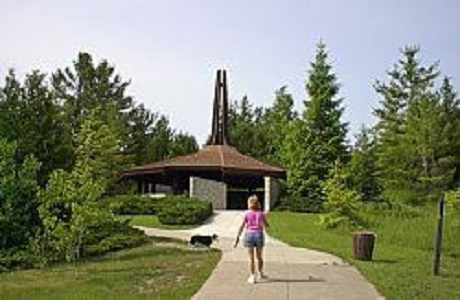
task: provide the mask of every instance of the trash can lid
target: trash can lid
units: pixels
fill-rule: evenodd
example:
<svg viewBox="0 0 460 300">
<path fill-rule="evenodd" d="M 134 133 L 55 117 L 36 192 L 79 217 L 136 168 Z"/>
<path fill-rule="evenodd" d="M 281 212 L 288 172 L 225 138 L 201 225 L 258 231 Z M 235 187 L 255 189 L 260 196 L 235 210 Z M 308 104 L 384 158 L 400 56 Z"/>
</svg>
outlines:
<svg viewBox="0 0 460 300">
<path fill-rule="evenodd" d="M 376 236 L 376 234 L 374 232 L 370 231 L 358 231 L 360 232 L 355 232 L 354 235 L 371 235 Z"/>
</svg>

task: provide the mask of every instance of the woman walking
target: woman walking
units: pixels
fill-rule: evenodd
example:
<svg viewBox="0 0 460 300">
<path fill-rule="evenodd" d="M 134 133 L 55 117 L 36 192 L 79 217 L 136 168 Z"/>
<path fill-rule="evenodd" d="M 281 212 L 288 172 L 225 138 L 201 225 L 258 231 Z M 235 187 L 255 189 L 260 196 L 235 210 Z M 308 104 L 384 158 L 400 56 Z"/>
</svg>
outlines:
<svg viewBox="0 0 460 300">
<path fill-rule="evenodd" d="M 248 197 L 248 211 L 245 212 L 244 219 L 239 229 L 237 241 L 245 228 L 246 230 L 244 241 L 244 245 L 248 250 L 248 264 L 249 274 L 248 283 L 254 283 L 259 280 L 260 281 L 265 278 L 263 271 L 264 264 L 263 257 L 263 250 L 265 242 L 264 229 L 270 229 L 265 214 L 260 209 L 260 204 L 256 195 Z M 255 268 L 255 256 L 257 259 L 258 275 L 256 279 Z"/>
</svg>

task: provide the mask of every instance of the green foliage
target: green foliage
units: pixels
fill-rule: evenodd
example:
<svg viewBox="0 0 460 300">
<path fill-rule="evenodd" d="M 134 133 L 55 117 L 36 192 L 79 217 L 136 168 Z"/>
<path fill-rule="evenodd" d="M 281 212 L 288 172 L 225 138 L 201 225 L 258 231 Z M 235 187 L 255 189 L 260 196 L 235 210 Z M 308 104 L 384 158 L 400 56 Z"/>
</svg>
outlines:
<svg viewBox="0 0 460 300">
<path fill-rule="evenodd" d="M 287 139 L 291 144 L 286 146 L 289 150 L 288 165 L 289 169 L 288 184 L 290 193 L 304 197 L 319 207 L 325 199 L 322 187 L 334 165 L 335 161 L 345 162 L 348 158 L 346 143 L 347 124 L 341 121 L 343 110 L 341 106 L 342 99 L 338 97 L 339 85 L 335 74 L 331 72 L 332 67 L 328 62 L 328 56 L 324 43 L 319 43 L 315 59 L 312 63 L 306 88 L 310 99 L 304 102 L 306 108 L 301 119 L 295 123 L 296 127 Z"/>
<path fill-rule="evenodd" d="M 265 161 L 271 162 L 278 165 L 286 165 L 285 157 L 289 154 L 286 153 L 286 137 L 289 133 L 291 125 L 295 119 L 296 121 L 297 115 L 293 108 L 294 102 L 291 94 L 287 93 L 287 87 L 284 86 L 275 92 L 275 99 L 273 105 L 265 110 L 263 118 L 264 124 L 266 128 L 264 132 L 268 140 L 267 151 L 265 155 Z"/>
<path fill-rule="evenodd" d="M 161 205 L 159 210 L 157 213 L 158 218 L 161 223 L 171 225 L 187 225 L 200 224 L 212 215 L 213 211 L 212 204 L 195 198 L 189 198 L 182 196 L 170 196 L 161 200 Z"/>
<path fill-rule="evenodd" d="M 172 225 L 162 224 L 158 219 L 157 215 L 124 215 L 117 218 L 124 220 L 128 220 L 131 226 L 139 226 L 144 227 L 164 229 L 171 230 L 179 230 L 195 228 L 203 224 L 183 225 Z"/>
<path fill-rule="evenodd" d="M 113 219 L 113 215 L 107 210 L 103 210 L 97 202 L 109 185 L 108 177 L 110 173 L 111 160 L 116 153 L 117 140 L 106 125 L 99 122 L 95 112 L 82 124 L 82 128 L 76 138 L 79 143 L 76 153 L 76 161 L 75 166 L 71 172 L 60 170 L 53 172 L 45 189 L 39 192 L 40 204 L 39 211 L 43 224 L 43 232 L 34 240 L 33 249 L 37 256 L 43 264 L 64 259 L 71 261 L 79 260 L 82 252 L 83 240 L 90 233 L 90 228 L 102 222 L 106 222 Z"/>
<path fill-rule="evenodd" d="M 308 199 L 301 196 L 292 195 L 288 195 L 281 198 L 279 204 L 276 208 L 276 210 L 281 211 L 285 211 L 311 213 L 316 213 L 323 212 L 323 207 L 312 202 Z"/>
<path fill-rule="evenodd" d="M 116 131 L 110 126 L 102 121 L 99 116 L 101 110 L 97 108 L 90 113 L 88 120 L 87 118 L 75 138 L 76 150 L 76 168 L 89 168 L 92 177 L 99 182 L 106 192 L 114 189 L 119 172 L 127 167 L 127 161 L 125 156 L 120 153 L 120 138 Z"/>
<path fill-rule="evenodd" d="M 28 268 L 33 266 L 33 262 L 31 259 L 30 253 L 26 250 L 10 249 L 0 249 L 0 273 L 13 270 L 18 269 Z"/>
<path fill-rule="evenodd" d="M 402 194 L 404 198 L 399 201 L 419 202 L 438 197 L 441 190 L 452 183 L 459 156 L 458 147 L 458 136 L 460 128 L 457 118 L 460 110 L 459 102 L 449 80 L 445 79 L 439 92 L 435 88 L 436 80 L 439 76 L 438 65 L 432 64 L 424 67 L 418 59 L 419 47 L 406 47 L 402 52 L 400 60 L 388 74 L 388 83 L 377 81 L 374 88 L 382 96 L 381 107 L 373 111 L 379 120 L 376 126 L 378 140 L 377 151 L 377 161 L 382 174 L 382 182 L 386 194 L 391 196 L 393 201 L 393 194 Z"/>
<path fill-rule="evenodd" d="M 17 152 L 18 158 L 23 159 L 29 155 L 33 155 L 42 163 L 39 173 L 39 183 L 43 186 L 51 172 L 57 168 L 67 168 L 73 163 L 71 137 L 62 116 L 59 106 L 54 98 L 46 79 L 45 75 L 37 71 L 27 75 L 22 85 L 11 70 L 5 79 L 5 86 L 0 89 L 0 137 L 17 144 L 18 148 Z"/>
<path fill-rule="evenodd" d="M 107 205 L 112 212 L 119 215 L 153 215 L 157 213 L 157 208 L 161 199 L 154 199 L 150 197 L 146 196 L 136 195 L 119 195 L 102 199 L 101 202 L 105 205 Z"/>
<path fill-rule="evenodd" d="M 76 168 L 71 173 L 67 173 L 61 170 L 55 171 L 51 176 L 45 190 L 40 191 L 39 196 L 41 203 L 39 208 L 40 216 L 43 222 L 43 232 L 38 236 L 33 245 L 34 250 L 37 256 L 44 264 L 65 259 L 68 261 L 80 260 L 83 245 L 82 241 L 84 237 L 90 233 L 89 228 L 97 224 L 113 217 L 109 212 L 101 209 L 97 204 L 97 200 L 101 197 L 103 190 L 101 183 L 93 180 L 90 175 L 90 171 L 86 168 L 82 170 Z"/>
<path fill-rule="evenodd" d="M 87 230 L 91 233 L 84 237 L 82 241 L 83 246 L 82 253 L 83 257 L 101 255 L 111 251 L 115 251 L 123 249 L 136 247 L 148 242 L 149 238 L 140 230 L 133 228 L 128 224 L 129 220 L 123 221 L 107 220 L 104 222 L 100 222 L 96 224 L 92 224 Z"/>
<path fill-rule="evenodd" d="M 192 153 L 198 151 L 198 145 L 194 137 L 182 132 L 177 133 L 170 127 L 169 120 L 164 116 L 162 116 L 156 120 L 152 127 L 148 143 L 148 150 L 146 153 L 146 159 L 145 163 L 150 162 L 159 161 L 181 155 Z"/>
<path fill-rule="evenodd" d="M 40 165 L 38 161 L 32 156 L 28 156 L 23 160 L 18 160 L 18 149 L 16 144 L 7 142 L 0 139 L 0 244 L 0 250 L 5 249 L 20 249 L 27 246 L 29 238 L 33 236 L 40 223 L 36 209 L 39 204 L 36 198 L 36 194 L 38 190 L 38 180 L 37 176 Z"/>
<path fill-rule="evenodd" d="M 361 199 L 361 195 L 350 187 L 348 175 L 344 169 L 337 163 L 331 172 L 331 176 L 325 183 L 323 189 L 327 199 L 324 205 L 328 213 L 320 222 L 328 228 L 333 228 L 345 222 L 351 223 L 353 225 L 358 225 L 362 223 L 357 213 Z"/>
<path fill-rule="evenodd" d="M 110 122 L 113 116 L 105 114 L 110 106 L 116 107 L 116 118 L 118 122 L 126 122 L 128 113 L 132 105 L 132 98 L 124 94 L 130 82 L 123 81 L 119 75 L 115 74 L 115 68 L 105 60 L 95 64 L 91 55 L 87 53 L 79 53 L 77 59 L 73 62 L 73 66 L 62 69 L 58 69 L 52 76 L 51 80 L 54 92 L 58 101 L 64 102 L 64 110 L 67 121 L 70 125 L 72 134 L 78 133 L 84 123 L 85 119 L 89 117 L 91 111 L 96 108 L 101 108 L 99 117 L 106 123 Z"/>
<path fill-rule="evenodd" d="M 242 100 L 231 103 L 229 110 L 229 135 L 230 144 L 234 146 L 243 154 L 262 160 L 266 159 L 268 152 L 269 142 L 263 118 L 264 111 L 262 107 L 253 107 L 246 95 Z"/>
<path fill-rule="evenodd" d="M 352 154 L 348 169 L 349 174 L 352 187 L 360 194 L 363 202 L 370 202 L 381 201 L 382 187 L 380 181 L 380 171 L 377 165 L 376 140 L 372 131 L 363 127 L 357 138 Z"/>
</svg>

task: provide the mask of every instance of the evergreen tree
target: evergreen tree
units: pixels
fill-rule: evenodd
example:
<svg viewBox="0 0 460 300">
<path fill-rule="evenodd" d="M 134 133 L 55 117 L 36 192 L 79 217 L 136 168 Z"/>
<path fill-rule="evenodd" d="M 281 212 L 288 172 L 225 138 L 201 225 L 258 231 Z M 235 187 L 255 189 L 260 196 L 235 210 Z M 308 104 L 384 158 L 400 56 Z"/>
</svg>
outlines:
<svg viewBox="0 0 460 300">
<path fill-rule="evenodd" d="M 268 152 L 268 142 L 267 129 L 264 122 L 264 109 L 260 107 L 253 107 L 246 95 L 242 100 L 232 103 L 229 109 L 229 127 L 230 143 L 234 146 L 243 154 L 262 160 L 266 160 Z"/>
<path fill-rule="evenodd" d="M 328 61 L 328 56 L 325 46 L 322 42 L 318 45 L 315 59 L 312 63 L 306 88 L 309 98 L 305 103 L 305 110 L 300 121 L 297 123 L 298 129 L 294 130 L 296 137 L 289 140 L 296 144 L 288 146 L 293 150 L 288 181 L 288 187 L 293 194 L 305 197 L 313 204 L 321 205 L 325 198 L 322 187 L 336 161 L 342 163 L 346 161 L 348 157 L 346 142 L 347 124 L 340 121 L 344 110 L 341 106 L 342 99 L 338 97 L 339 87 L 336 76 L 332 71 L 332 67 Z"/>
<path fill-rule="evenodd" d="M 198 144 L 196 140 L 193 136 L 186 133 L 179 132 L 179 133 L 174 134 L 171 146 L 170 153 L 171 157 L 174 157 L 191 153 L 198 151 Z"/>
<path fill-rule="evenodd" d="M 453 157 L 453 161 L 452 163 L 456 170 L 454 177 L 454 182 L 460 182 L 460 100 L 449 78 L 445 77 L 438 93 L 441 100 L 444 128 L 443 127 L 444 144 L 439 146 L 444 153 L 450 153 Z"/>
<path fill-rule="evenodd" d="M 170 150 L 173 140 L 174 130 L 170 127 L 169 120 L 165 116 L 161 116 L 155 123 L 153 127 L 150 141 L 149 146 L 148 161 L 158 161 L 166 159 L 171 158 L 171 154 Z"/>
<path fill-rule="evenodd" d="M 152 128 L 158 117 L 158 115 L 151 112 L 147 109 L 141 104 L 133 109 L 130 113 L 130 118 L 131 122 L 129 125 L 129 131 L 128 135 L 130 136 L 129 144 L 124 152 L 132 157 L 134 165 L 140 165 L 145 164 L 150 162 L 149 151 L 150 141 L 152 137 Z"/>
<path fill-rule="evenodd" d="M 447 120 L 446 108 L 441 100 L 443 92 L 437 92 L 435 88 L 436 79 L 439 73 L 437 64 L 432 64 L 427 67 L 423 66 L 418 59 L 419 47 L 406 47 L 402 52 L 402 57 L 389 74 L 389 83 L 377 82 L 375 86 L 377 92 L 382 96 L 381 107 L 374 111 L 378 119 L 376 127 L 378 138 L 378 164 L 382 171 L 382 180 L 386 196 L 390 200 L 395 200 L 412 202 L 422 200 L 429 194 L 438 191 L 451 181 L 454 170 L 454 156 L 452 150 L 447 150 L 452 142 L 447 132 L 451 132 L 455 122 Z M 444 89 L 445 97 L 449 98 L 449 86 L 445 84 Z M 454 109 L 450 108 L 451 113 L 455 114 Z M 450 107 L 449 100 L 445 104 Z"/>
<path fill-rule="evenodd" d="M 17 250 L 26 248 L 28 244 L 29 238 L 33 236 L 40 223 L 37 210 L 39 203 L 36 198 L 38 188 L 37 177 L 40 164 L 33 156 L 28 156 L 24 159 L 18 159 L 18 147 L 16 143 L 9 143 L 0 138 L 0 245 L 0 250 L 11 249 Z M 0 261 L 0 269 L 2 264 Z"/>
<path fill-rule="evenodd" d="M 62 111 L 54 99 L 46 81 L 45 75 L 37 71 L 35 71 L 27 75 L 23 85 L 16 79 L 14 73 L 10 72 L 6 79 L 5 87 L 2 90 L 2 98 L 0 102 L 0 136 L 11 142 L 17 143 L 18 147 L 18 154 L 22 159 L 28 155 L 33 154 L 42 164 L 39 174 L 39 179 L 41 186 L 45 183 L 50 172 L 56 168 L 67 168 L 71 166 L 72 162 L 72 152 L 71 137 L 62 117 Z"/>
<path fill-rule="evenodd" d="M 379 201 L 382 190 L 379 177 L 380 175 L 377 165 L 376 142 L 373 132 L 363 126 L 360 133 L 358 134 L 352 154 L 348 170 L 352 186 L 361 196 L 361 199 L 366 202 Z"/>
<path fill-rule="evenodd" d="M 287 87 L 284 86 L 275 92 L 275 100 L 272 106 L 265 111 L 264 118 L 265 125 L 267 129 L 265 133 L 268 140 L 266 159 L 269 162 L 281 165 L 285 165 L 284 156 L 287 154 L 283 153 L 285 149 L 286 136 L 289 132 L 291 123 L 297 118 L 296 113 L 293 109 L 293 99 L 291 94 L 287 93 Z"/>
<path fill-rule="evenodd" d="M 128 147 L 133 146 L 130 134 L 130 125 L 134 122 L 129 118 L 132 116 L 131 112 L 135 106 L 132 98 L 125 93 L 130 83 L 122 80 L 121 76 L 115 73 L 115 68 L 105 60 L 95 64 L 91 55 L 87 53 L 79 53 L 77 60 L 74 61 L 72 67 L 67 67 L 63 69 L 58 69 L 52 76 L 51 82 L 55 99 L 62 105 L 64 112 L 64 117 L 69 127 L 72 136 L 78 133 L 84 121 L 93 109 L 98 108 L 99 118 L 106 124 L 110 124 L 112 128 L 120 137 L 120 146 L 123 151 L 127 153 L 134 152 Z"/>
<path fill-rule="evenodd" d="M 24 129 L 24 125 L 22 113 L 24 104 L 23 98 L 23 89 L 13 70 L 10 70 L 5 79 L 4 87 L 0 89 L 0 137 L 10 142 L 17 142 L 19 138 L 23 135 Z"/>
</svg>

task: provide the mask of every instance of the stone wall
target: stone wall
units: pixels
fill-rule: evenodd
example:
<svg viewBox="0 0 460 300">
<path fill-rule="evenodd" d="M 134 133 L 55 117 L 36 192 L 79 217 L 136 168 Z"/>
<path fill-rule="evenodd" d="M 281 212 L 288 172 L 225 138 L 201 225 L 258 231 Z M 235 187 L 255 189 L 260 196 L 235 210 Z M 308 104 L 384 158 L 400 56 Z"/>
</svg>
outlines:
<svg viewBox="0 0 460 300">
<path fill-rule="evenodd" d="M 226 205 L 227 189 L 226 184 L 221 182 L 205 179 L 197 177 L 190 177 L 190 197 L 194 197 L 211 202 L 214 209 L 226 209 Z"/>
<path fill-rule="evenodd" d="M 271 177 L 264 177 L 264 194 L 265 192 L 264 199 L 265 203 L 264 204 L 264 210 L 267 212 L 279 201 L 280 191 L 281 188 L 279 180 L 276 179 Z"/>
</svg>

